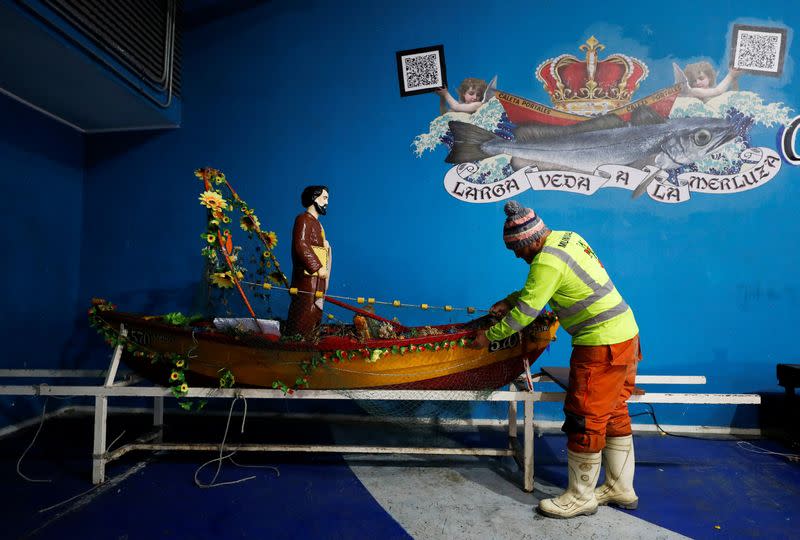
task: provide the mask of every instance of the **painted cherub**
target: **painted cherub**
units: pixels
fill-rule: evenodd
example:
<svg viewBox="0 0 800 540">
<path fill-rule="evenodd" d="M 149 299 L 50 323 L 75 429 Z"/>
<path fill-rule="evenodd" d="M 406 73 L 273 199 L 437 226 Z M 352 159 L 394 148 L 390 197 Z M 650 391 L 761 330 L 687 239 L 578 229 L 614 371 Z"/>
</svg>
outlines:
<svg viewBox="0 0 800 540">
<path fill-rule="evenodd" d="M 725 78 L 717 84 L 716 81 L 717 73 L 709 62 L 700 62 L 689 64 L 682 70 L 674 64 L 676 78 L 676 82 L 686 82 L 685 94 L 699 99 L 705 102 L 730 90 L 738 90 L 738 78 L 741 74 L 741 71 L 734 68 L 731 68 Z"/>
<path fill-rule="evenodd" d="M 458 102 L 453 98 L 446 87 L 441 88 L 435 91 L 440 97 L 440 114 L 445 114 L 448 110 L 458 112 L 475 113 L 484 103 L 485 94 L 488 87 L 486 80 L 475 78 L 465 78 L 456 90 L 459 97 Z"/>
</svg>

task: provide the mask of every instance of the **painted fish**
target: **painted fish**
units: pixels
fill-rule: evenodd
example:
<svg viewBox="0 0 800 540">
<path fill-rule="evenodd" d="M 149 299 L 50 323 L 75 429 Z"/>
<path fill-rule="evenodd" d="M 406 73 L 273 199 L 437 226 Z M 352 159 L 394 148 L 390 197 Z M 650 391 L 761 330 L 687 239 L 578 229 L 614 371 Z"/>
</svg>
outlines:
<svg viewBox="0 0 800 540">
<path fill-rule="evenodd" d="M 448 122 L 455 142 L 445 161 L 454 164 L 477 161 L 501 154 L 512 155 L 512 165 L 516 170 L 533 164 L 543 170 L 555 168 L 592 174 L 600 164 L 643 166 L 651 163 L 664 170 L 673 169 L 696 162 L 736 137 L 735 127 L 728 120 L 709 118 L 684 118 L 665 120 L 647 107 L 641 107 L 632 113 L 631 122 L 627 123 L 615 115 L 600 116 L 571 126 L 522 125 L 515 130 L 513 141 L 504 139 L 489 131 L 464 122 L 454 121 Z"/>
</svg>

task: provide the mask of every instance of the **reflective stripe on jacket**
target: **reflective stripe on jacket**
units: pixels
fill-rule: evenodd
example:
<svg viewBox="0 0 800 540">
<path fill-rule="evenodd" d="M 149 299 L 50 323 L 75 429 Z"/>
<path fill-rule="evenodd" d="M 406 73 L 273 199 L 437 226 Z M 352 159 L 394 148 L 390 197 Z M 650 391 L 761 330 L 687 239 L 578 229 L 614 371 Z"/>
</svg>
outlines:
<svg viewBox="0 0 800 540">
<path fill-rule="evenodd" d="M 638 328 L 633 313 L 614 286 L 599 260 L 587 242 L 577 233 L 569 231 L 553 231 L 548 237 L 542 250 L 533 259 L 525 285 L 521 290 L 511 294 L 506 300 L 512 307 L 503 320 L 489 329 L 486 336 L 493 341 L 503 339 L 522 329 L 532 322 L 548 302 L 559 318 L 561 326 L 572 335 L 572 345 L 606 345 L 624 342 L 638 334 Z"/>
</svg>

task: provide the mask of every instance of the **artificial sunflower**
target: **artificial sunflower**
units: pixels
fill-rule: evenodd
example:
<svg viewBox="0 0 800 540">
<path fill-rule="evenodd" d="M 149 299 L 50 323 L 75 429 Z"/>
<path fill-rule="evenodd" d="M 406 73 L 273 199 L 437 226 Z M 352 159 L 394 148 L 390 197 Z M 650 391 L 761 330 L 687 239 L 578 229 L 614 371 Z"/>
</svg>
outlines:
<svg viewBox="0 0 800 540">
<path fill-rule="evenodd" d="M 209 190 L 202 193 L 199 198 L 201 204 L 209 209 L 213 211 L 226 210 L 228 206 L 226 201 L 221 194 L 215 191 Z"/>
<path fill-rule="evenodd" d="M 180 392 L 183 393 L 187 393 L 189 388 L 187 383 L 183 383 L 180 387 Z"/>
<path fill-rule="evenodd" d="M 270 250 L 275 248 L 278 241 L 276 232 L 271 231 L 264 234 L 264 240 L 267 246 Z"/>
<path fill-rule="evenodd" d="M 211 282 L 218 287 L 223 288 L 232 288 L 234 285 L 232 274 L 229 272 L 219 272 L 217 273 L 212 273 L 210 277 L 211 277 Z"/>
<path fill-rule="evenodd" d="M 180 359 L 176 361 L 175 365 L 179 368 L 183 367 L 185 365 L 185 361 L 182 359 Z"/>
<path fill-rule="evenodd" d="M 243 231 L 249 232 L 260 228 L 260 222 L 257 216 L 252 214 L 248 214 L 243 216 L 240 220 L 240 226 Z"/>
<path fill-rule="evenodd" d="M 214 244 L 216 241 L 216 235 L 211 233 L 207 234 L 205 236 L 206 241 L 210 244 Z"/>
<path fill-rule="evenodd" d="M 170 380 L 175 381 L 179 379 L 179 373 L 175 371 L 173 371 L 170 376 Z"/>
</svg>

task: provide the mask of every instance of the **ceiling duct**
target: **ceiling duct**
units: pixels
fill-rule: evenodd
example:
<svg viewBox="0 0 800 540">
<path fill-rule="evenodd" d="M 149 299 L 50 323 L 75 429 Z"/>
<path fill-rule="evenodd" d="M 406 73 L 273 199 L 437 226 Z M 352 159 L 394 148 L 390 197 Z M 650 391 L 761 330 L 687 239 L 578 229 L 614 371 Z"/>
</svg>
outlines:
<svg viewBox="0 0 800 540">
<path fill-rule="evenodd" d="M 181 113 L 181 0 L 147 0 L 125 1 L 89 0 L 0 0 L 0 92 L 82 132 L 89 133 L 110 131 L 173 128 L 179 126 Z"/>
<path fill-rule="evenodd" d="M 134 2 L 109 2 L 105 0 L 45 0 L 44 3 L 88 38 L 99 48 L 113 57 L 131 71 L 135 73 L 149 86 L 170 96 L 174 94 L 180 96 L 181 67 L 180 28 L 178 21 L 178 0 L 138 0 Z"/>
</svg>

